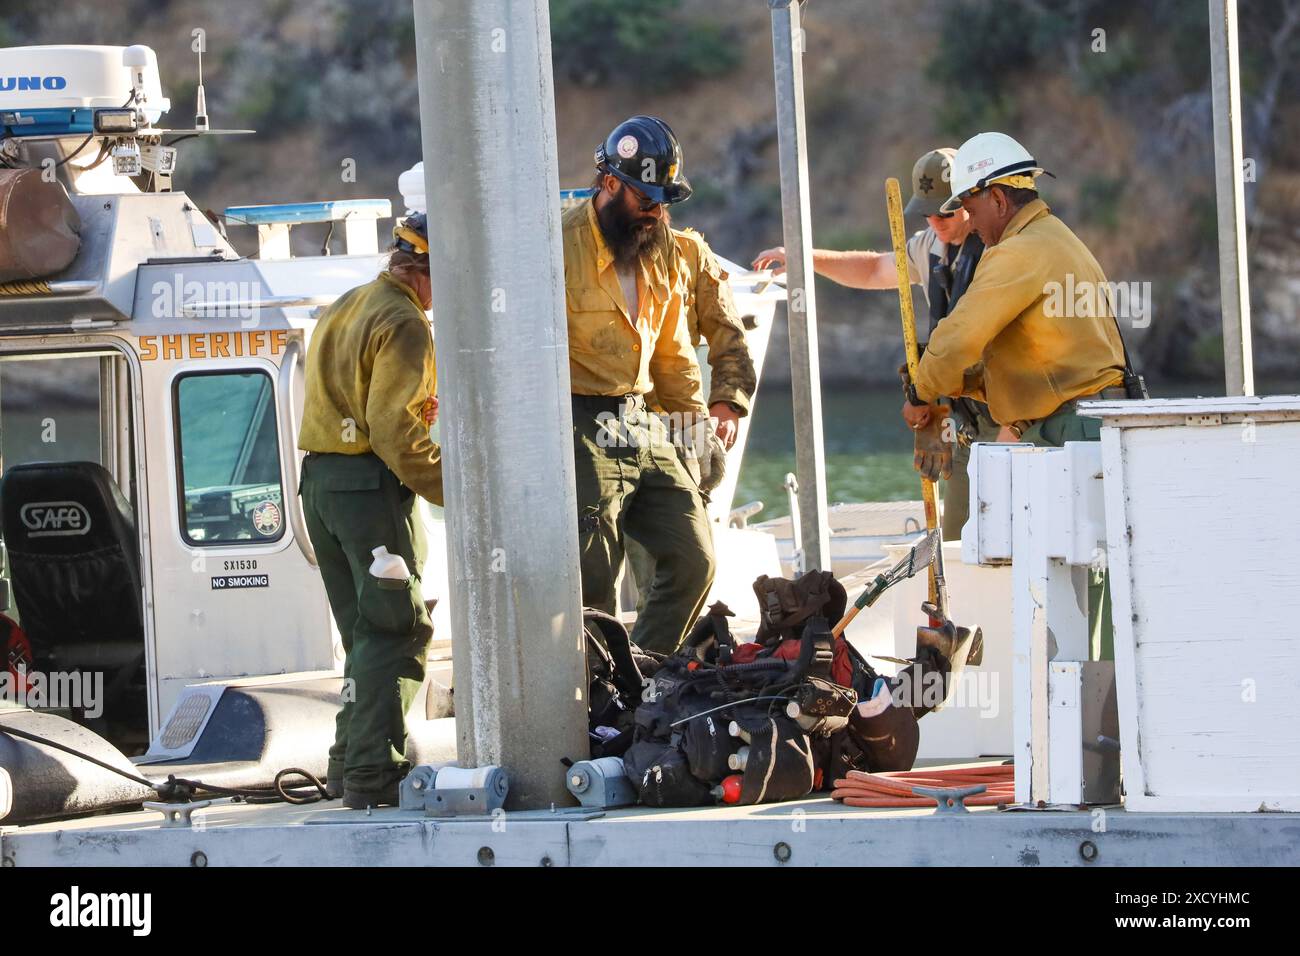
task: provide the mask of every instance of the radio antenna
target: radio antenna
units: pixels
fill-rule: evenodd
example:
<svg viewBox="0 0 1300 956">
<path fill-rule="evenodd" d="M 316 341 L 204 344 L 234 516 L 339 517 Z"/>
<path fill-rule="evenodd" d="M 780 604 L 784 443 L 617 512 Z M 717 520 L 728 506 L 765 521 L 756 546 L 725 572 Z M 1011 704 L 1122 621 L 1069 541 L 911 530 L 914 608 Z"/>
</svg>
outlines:
<svg viewBox="0 0 1300 956">
<path fill-rule="evenodd" d="M 203 50 L 201 44 L 198 53 L 198 79 L 195 130 L 209 130 L 209 122 L 207 113 L 202 71 L 202 60 Z"/>
</svg>

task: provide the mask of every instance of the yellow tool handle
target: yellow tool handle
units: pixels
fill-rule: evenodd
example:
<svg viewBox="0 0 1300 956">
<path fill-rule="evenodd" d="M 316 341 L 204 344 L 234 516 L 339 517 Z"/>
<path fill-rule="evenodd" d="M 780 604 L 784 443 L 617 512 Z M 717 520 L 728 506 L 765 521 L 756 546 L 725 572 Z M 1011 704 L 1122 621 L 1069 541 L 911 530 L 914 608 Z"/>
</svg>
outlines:
<svg viewBox="0 0 1300 956">
<path fill-rule="evenodd" d="M 837 638 L 842 634 L 848 625 L 856 616 L 861 609 L 855 604 L 850 606 L 845 614 L 832 630 L 832 635 Z"/>
<path fill-rule="evenodd" d="M 891 177 L 886 182 L 886 194 L 888 217 L 897 273 L 898 288 L 905 349 L 905 357 L 910 378 L 915 381 L 919 359 L 919 347 L 916 334 L 915 317 L 911 288 L 912 283 L 907 258 L 903 208 L 899 179 Z"/>
<path fill-rule="evenodd" d="M 903 208 L 899 179 L 891 177 L 886 180 L 887 210 L 896 268 L 901 316 L 907 366 L 910 379 L 915 383 L 919 361 L 919 353 L 911 288 L 912 284 L 907 259 Z M 938 526 L 938 515 L 934 483 L 922 477 L 922 490 L 927 530 L 934 531 Z M 947 602 L 940 599 L 936 562 L 929 565 L 928 577 L 930 602 L 942 608 Z"/>
</svg>

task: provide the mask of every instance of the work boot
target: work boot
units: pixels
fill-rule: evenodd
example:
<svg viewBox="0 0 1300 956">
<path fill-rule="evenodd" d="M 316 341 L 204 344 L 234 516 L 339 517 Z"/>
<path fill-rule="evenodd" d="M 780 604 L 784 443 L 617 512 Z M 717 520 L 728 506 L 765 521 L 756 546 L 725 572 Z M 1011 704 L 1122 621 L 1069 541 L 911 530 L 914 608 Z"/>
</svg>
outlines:
<svg viewBox="0 0 1300 956">
<path fill-rule="evenodd" d="M 336 800 L 342 797 L 344 792 L 344 777 L 342 765 L 331 762 L 328 766 L 325 782 L 326 800 Z"/>
<path fill-rule="evenodd" d="M 376 790 L 361 790 L 345 785 L 343 795 L 343 803 L 345 807 L 352 809 L 366 809 L 383 806 L 397 806 L 399 802 L 399 781 L 395 780 L 390 783 Z"/>
</svg>

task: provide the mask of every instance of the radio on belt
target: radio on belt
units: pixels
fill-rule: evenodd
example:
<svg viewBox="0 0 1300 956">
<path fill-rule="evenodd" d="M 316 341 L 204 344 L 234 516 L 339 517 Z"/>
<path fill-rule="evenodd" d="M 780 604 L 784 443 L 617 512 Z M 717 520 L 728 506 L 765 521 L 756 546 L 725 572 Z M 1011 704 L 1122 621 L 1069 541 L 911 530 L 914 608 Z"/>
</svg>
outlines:
<svg viewBox="0 0 1300 956">
<path fill-rule="evenodd" d="M 509 785 L 508 775 L 503 768 L 493 765 L 476 768 L 461 768 L 451 765 L 437 766 L 421 765 L 412 769 L 402 781 L 399 790 L 399 810 L 423 810 L 427 816 L 443 817 L 467 815 L 487 815 L 498 809 L 503 808 Z"/>
</svg>

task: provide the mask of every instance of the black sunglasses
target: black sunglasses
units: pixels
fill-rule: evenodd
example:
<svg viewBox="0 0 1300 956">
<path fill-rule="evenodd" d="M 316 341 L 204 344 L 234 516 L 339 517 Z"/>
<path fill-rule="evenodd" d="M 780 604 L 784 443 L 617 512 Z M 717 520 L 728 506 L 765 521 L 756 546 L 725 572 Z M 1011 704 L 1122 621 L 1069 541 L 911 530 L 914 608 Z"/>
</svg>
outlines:
<svg viewBox="0 0 1300 956">
<path fill-rule="evenodd" d="M 638 189 L 630 185 L 625 183 L 626 186 L 638 202 L 640 211 L 644 212 L 648 212 L 653 210 L 663 204 L 650 199 L 646 196 Z"/>
</svg>

